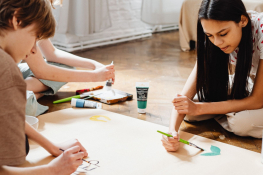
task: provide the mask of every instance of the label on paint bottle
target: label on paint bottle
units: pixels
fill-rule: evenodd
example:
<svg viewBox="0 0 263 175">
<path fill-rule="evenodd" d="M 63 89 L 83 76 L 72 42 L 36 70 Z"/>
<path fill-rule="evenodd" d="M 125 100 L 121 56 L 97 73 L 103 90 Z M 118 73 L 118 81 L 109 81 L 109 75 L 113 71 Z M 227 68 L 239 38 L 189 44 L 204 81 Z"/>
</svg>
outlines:
<svg viewBox="0 0 263 175">
<path fill-rule="evenodd" d="M 137 101 L 147 101 L 148 92 L 148 88 L 140 87 L 136 87 L 137 93 Z"/>
<path fill-rule="evenodd" d="M 83 107 L 88 108 L 92 108 L 101 109 L 102 107 L 103 106 L 99 103 L 87 100 L 81 99 L 72 98 L 71 102 L 71 106 L 79 108 L 85 108 Z"/>
<path fill-rule="evenodd" d="M 139 109 L 146 109 L 147 105 L 147 104 L 148 88 L 138 87 L 136 87 L 137 95 L 137 104 Z M 146 113 L 144 112 L 139 112 L 142 113 Z M 139 110 L 142 111 L 144 110 Z"/>
<path fill-rule="evenodd" d="M 96 102 L 85 100 L 84 105 L 84 107 L 96 108 L 97 104 Z"/>
</svg>

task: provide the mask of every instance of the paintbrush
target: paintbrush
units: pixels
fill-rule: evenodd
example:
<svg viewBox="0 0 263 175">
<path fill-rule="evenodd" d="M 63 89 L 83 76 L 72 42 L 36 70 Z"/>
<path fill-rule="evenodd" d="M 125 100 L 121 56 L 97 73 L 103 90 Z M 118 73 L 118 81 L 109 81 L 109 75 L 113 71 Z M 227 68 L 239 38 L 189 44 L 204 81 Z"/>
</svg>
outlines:
<svg viewBox="0 0 263 175">
<path fill-rule="evenodd" d="M 89 92 L 95 90 L 101 89 L 104 87 L 102 86 L 97 86 L 95 87 L 94 87 L 86 89 L 76 90 L 76 95 L 78 95 L 82 94 L 86 92 Z"/>
<path fill-rule="evenodd" d="M 111 91 L 115 97 L 115 93 L 113 89 L 112 91 L 112 79 L 110 79 L 106 81 L 106 84 L 103 88 L 104 91 Z M 111 64 L 112 66 L 113 64 L 113 60 Z"/>
<path fill-rule="evenodd" d="M 76 98 L 79 99 L 84 97 L 88 97 L 83 99 L 86 99 L 91 98 L 98 95 L 102 94 L 102 93 L 91 96 L 92 93 L 93 95 L 93 92 L 87 92 L 89 93 L 85 93 L 78 95 L 66 98 L 58 100 L 53 102 L 54 104 L 66 102 L 71 101 L 72 98 Z"/>
<path fill-rule="evenodd" d="M 54 101 L 53 102 L 54 104 L 66 102 L 71 101 L 72 98 L 79 98 L 77 99 L 89 96 L 94 93 L 92 92 L 88 92 L 86 93 L 82 93 L 84 94 L 77 95 L 62 99 Z"/>
<path fill-rule="evenodd" d="M 201 149 L 199 150 L 203 151 L 205 150 L 192 143 L 182 139 L 179 139 L 179 142 L 183 143 L 196 148 Z M 160 131 L 156 131 L 162 134 L 167 136 L 168 137 L 174 137 L 171 135 Z"/>
</svg>

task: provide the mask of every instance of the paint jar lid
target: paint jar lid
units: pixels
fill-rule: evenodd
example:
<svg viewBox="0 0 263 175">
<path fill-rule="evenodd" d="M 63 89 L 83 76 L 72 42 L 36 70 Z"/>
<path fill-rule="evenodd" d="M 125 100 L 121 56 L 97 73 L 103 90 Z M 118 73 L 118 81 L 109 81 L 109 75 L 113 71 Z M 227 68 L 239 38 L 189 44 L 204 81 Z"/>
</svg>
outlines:
<svg viewBox="0 0 263 175">
<path fill-rule="evenodd" d="M 146 113 L 146 109 L 142 109 L 138 108 L 138 113 Z"/>
</svg>

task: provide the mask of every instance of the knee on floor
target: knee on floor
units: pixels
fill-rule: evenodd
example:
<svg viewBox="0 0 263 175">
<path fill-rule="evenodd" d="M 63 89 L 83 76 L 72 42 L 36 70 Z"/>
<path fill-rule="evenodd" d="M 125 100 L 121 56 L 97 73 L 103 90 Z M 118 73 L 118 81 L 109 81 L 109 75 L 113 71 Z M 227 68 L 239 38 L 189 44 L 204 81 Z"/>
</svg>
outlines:
<svg viewBox="0 0 263 175">
<path fill-rule="evenodd" d="M 241 116 L 243 115 L 235 115 L 231 117 L 228 117 L 228 120 L 229 126 L 234 134 L 241 136 L 251 136 L 257 138 L 262 138 L 262 130 L 263 128 L 257 127 L 255 126 L 254 121 L 248 116 L 250 115 Z"/>
</svg>

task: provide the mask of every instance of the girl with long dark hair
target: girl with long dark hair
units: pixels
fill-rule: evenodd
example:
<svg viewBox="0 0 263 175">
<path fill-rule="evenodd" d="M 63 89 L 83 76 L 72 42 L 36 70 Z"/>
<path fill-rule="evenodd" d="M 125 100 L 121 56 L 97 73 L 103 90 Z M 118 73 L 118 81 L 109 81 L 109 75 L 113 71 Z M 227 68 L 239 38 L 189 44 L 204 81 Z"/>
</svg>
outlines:
<svg viewBox="0 0 263 175">
<path fill-rule="evenodd" d="M 177 95 L 173 100 L 173 109 L 170 124 L 169 131 L 175 138 L 162 137 L 162 141 L 164 146 L 167 151 L 175 151 L 179 148 L 178 135 L 179 128 L 183 120 L 190 121 L 198 121 L 215 118 L 218 123 L 227 130 L 241 136 L 250 136 L 258 138 L 262 138 L 263 114 L 263 19 L 263 13 L 252 11 L 247 12 L 242 0 L 203 0 L 198 14 L 197 35 L 197 62 L 186 83 L 182 93 Z M 196 94 L 198 99 L 194 100 Z"/>
</svg>

